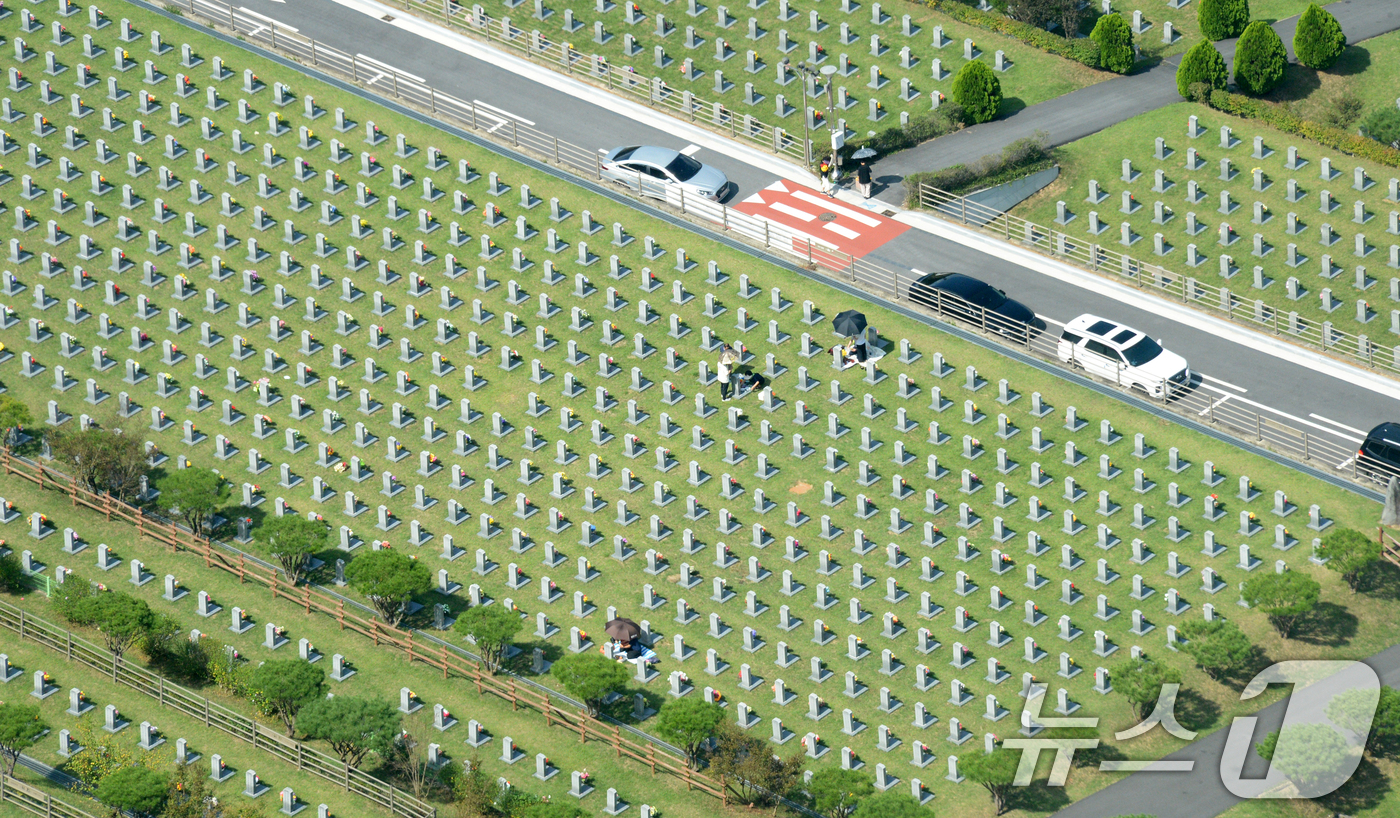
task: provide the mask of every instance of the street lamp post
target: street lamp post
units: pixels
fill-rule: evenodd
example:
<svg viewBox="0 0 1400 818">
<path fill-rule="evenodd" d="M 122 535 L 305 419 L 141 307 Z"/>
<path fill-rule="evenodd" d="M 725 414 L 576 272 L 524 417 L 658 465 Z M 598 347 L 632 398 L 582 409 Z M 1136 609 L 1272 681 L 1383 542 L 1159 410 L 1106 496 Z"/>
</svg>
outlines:
<svg viewBox="0 0 1400 818">
<path fill-rule="evenodd" d="M 788 59 L 784 57 L 783 64 L 800 72 L 804 77 L 802 84 L 803 100 L 804 154 L 808 167 L 813 165 L 808 110 L 807 78 L 823 77 L 827 101 L 825 117 L 830 140 L 830 148 L 834 154 L 837 148 L 833 120 L 834 106 L 831 87 L 831 78 L 837 71 L 836 66 L 826 66 L 818 70 L 804 61 L 794 64 Z"/>
</svg>

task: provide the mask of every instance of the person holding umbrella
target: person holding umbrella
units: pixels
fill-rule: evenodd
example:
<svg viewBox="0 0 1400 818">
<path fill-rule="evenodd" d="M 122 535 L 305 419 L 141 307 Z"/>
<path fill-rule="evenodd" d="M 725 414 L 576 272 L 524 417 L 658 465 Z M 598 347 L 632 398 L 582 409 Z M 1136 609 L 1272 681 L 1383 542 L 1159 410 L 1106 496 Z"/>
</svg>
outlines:
<svg viewBox="0 0 1400 818">
<path fill-rule="evenodd" d="M 613 639 L 623 651 L 631 653 L 633 640 L 637 639 L 641 632 L 640 626 L 635 621 L 625 618 L 616 618 L 606 623 L 604 630 L 606 635 Z"/>
<path fill-rule="evenodd" d="M 717 378 L 720 384 L 721 399 L 725 402 L 729 402 L 734 392 L 733 375 L 735 366 L 739 363 L 740 357 L 736 350 L 728 343 L 723 343 L 719 355 L 717 365 Z"/>
<path fill-rule="evenodd" d="M 851 157 L 861 161 L 856 174 L 857 186 L 866 199 L 870 198 L 872 189 L 872 180 L 871 169 L 867 160 L 878 154 L 874 149 L 867 146 L 859 149 Z"/>
</svg>

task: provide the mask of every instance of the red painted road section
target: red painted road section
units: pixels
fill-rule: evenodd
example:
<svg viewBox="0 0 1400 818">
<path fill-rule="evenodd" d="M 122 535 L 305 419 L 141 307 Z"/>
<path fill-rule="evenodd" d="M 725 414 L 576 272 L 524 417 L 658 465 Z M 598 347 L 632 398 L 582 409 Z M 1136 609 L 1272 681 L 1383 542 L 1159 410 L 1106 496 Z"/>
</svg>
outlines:
<svg viewBox="0 0 1400 818">
<path fill-rule="evenodd" d="M 844 256 L 862 257 L 905 232 L 908 226 L 859 207 L 826 196 L 819 191 L 787 181 L 779 181 L 732 206 L 738 211 L 774 222 L 795 233 L 793 250 L 806 255 L 806 239 L 811 239 L 817 251 L 824 247 Z"/>
</svg>

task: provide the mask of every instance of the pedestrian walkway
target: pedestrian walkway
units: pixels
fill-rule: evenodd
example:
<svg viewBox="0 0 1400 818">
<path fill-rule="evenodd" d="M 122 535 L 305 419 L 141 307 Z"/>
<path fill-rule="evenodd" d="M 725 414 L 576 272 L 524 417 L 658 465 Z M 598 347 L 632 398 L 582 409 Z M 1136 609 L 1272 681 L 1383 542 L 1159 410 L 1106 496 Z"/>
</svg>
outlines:
<svg viewBox="0 0 1400 818">
<path fill-rule="evenodd" d="M 1015 141 L 1044 132 L 1050 146 L 1064 145 L 1146 112 L 1180 101 L 1175 82 L 1175 74 L 1181 58 L 1180 54 L 1140 72 L 1103 82 L 1023 109 L 1007 117 L 974 126 L 878 160 L 872 165 L 879 187 L 876 194 L 883 202 L 903 203 L 904 193 L 902 178 L 912 173 L 971 163 L 986 155 L 998 153 Z M 1326 7 L 1339 21 L 1351 44 L 1400 28 L 1400 4 L 1392 0 L 1342 0 Z M 1292 41 L 1298 17 L 1292 17 L 1273 23 L 1292 56 Z M 1233 65 L 1235 39 L 1217 43 L 1228 65 Z"/>
<path fill-rule="evenodd" d="M 733 205 L 735 210 L 776 223 L 794 232 L 794 248 L 799 252 L 806 253 L 802 240 L 806 239 L 845 255 L 864 256 L 908 230 L 909 226 L 869 211 L 853 207 L 811 188 L 780 180 Z"/>
</svg>

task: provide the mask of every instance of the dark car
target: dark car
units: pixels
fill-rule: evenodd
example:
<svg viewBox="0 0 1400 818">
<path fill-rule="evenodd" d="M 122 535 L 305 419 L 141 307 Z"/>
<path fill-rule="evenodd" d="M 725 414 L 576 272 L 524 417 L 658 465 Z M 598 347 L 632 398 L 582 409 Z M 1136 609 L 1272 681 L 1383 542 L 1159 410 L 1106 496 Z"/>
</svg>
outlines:
<svg viewBox="0 0 1400 818">
<path fill-rule="evenodd" d="M 1388 483 L 1391 475 L 1400 475 L 1400 423 L 1386 422 L 1378 425 L 1371 430 L 1362 444 L 1357 454 L 1357 470 L 1362 474 L 1383 483 Z"/>
<path fill-rule="evenodd" d="M 943 314 L 952 316 L 998 332 L 1020 335 L 1027 326 L 1038 329 L 1043 327 L 1031 309 L 1007 296 L 1002 290 L 975 278 L 958 273 L 929 273 L 916 280 L 909 290 L 909 295 L 912 300 Z"/>
</svg>

